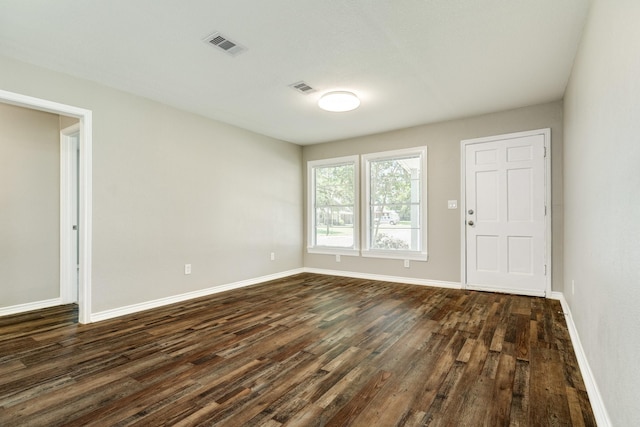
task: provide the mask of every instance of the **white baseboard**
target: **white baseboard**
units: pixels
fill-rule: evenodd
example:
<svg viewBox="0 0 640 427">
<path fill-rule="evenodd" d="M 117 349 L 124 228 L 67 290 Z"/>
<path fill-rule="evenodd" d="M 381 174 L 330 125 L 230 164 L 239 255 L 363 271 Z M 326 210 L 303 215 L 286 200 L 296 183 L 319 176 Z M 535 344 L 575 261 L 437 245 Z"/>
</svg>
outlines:
<svg viewBox="0 0 640 427">
<path fill-rule="evenodd" d="M 555 299 L 560 301 L 565 317 L 572 343 L 589 398 L 596 421 L 598 426 L 603 427 L 609 427 L 612 425 L 598 387 L 590 367 L 580 340 L 578 332 L 572 317 L 571 310 L 562 292 L 552 292 L 550 299 Z"/>
<path fill-rule="evenodd" d="M 305 272 L 319 274 L 349 277 L 409 284 L 457 289 L 461 289 L 461 283 L 410 278 L 343 271 L 308 268 L 300 268 L 279 273 L 213 287 L 140 303 L 94 313 L 91 314 L 91 322 L 96 322 L 163 306 L 226 291 L 245 287 L 298 274 Z"/>
<path fill-rule="evenodd" d="M 410 284 L 414 285 L 446 288 L 455 289 L 463 289 L 462 284 L 458 282 L 453 282 L 434 280 L 412 278 L 408 277 L 392 276 L 355 272 L 338 270 L 334 270 L 311 268 L 304 268 L 303 271 L 309 273 L 347 277 L 389 282 Z"/>
<path fill-rule="evenodd" d="M 91 322 L 96 322 L 159 307 L 188 300 L 226 291 L 245 287 L 298 274 L 304 271 L 300 268 L 260 277 L 216 286 L 200 290 L 158 299 L 117 308 L 94 313 L 90 314 Z"/>
<path fill-rule="evenodd" d="M 16 305 L 5 307 L 0 308 L 0 316 L 3 316 L 21 313 L 29 311 L 42 309 L 64 304 L 63 303 L 61 298 L 55 298 L 53 299 L 39 301 Z"/>
</svg>

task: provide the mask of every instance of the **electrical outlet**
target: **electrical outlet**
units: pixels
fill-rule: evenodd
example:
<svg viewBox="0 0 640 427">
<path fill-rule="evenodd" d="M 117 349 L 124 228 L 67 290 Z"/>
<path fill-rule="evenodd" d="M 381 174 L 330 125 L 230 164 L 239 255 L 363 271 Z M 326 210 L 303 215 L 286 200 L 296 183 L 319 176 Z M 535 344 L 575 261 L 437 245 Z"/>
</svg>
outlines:
<svg viewBox="0 0 640 427">
<path fill-rule="evenodd" d="M 448 209 L 457 209 L 457 200 L 448 200 Z"/>
<path fill-rule="evenodd" d="M 191 273 L 192 268 L 191 264 L 185 264 L 184 267 L 184 274 L 186 275 L 190 275 Z"/>
<path fill-rule="evenodd" d="M 341 262 L 341 256 L 340 254 L 336 254 L 335 256 L 336 262 Z"/>
<path fill-rule="evenodd" d="M 410 268 L 410 260 L 404 260 L 404 267 L 406 268 Z"/>
<path fill-rule="evenodd" d="M 271 252 L 270 257 L 271 261 L 275 261 L 275 252 Z"/>
</svg>

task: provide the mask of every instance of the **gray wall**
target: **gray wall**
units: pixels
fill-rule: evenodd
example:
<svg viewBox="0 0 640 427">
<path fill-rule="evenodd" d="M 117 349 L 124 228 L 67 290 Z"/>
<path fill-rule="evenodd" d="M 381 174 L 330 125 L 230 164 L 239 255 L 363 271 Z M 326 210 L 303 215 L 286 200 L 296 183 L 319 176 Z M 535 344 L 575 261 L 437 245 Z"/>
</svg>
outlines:
<svg viewBox="0 0 640 427">
<path fill-rule="evenodd" d="M 76 118 L 64 116 L 60 116 L 60 128 L 61 130 L 71 126 L 75 124 L 79 123 L 79 120 Z"/>
<path fill-rule="evenodd" d="M 334 256 L 304 253 L 305 266 L 309 267 L 454 282 L 460 282 L 460 210 L 447 210 L 447 200 L 452 199 L 461 200 L 460 187 L 460 140 L 542 128 L 551 128 L 552 149 L 553 243 L 553 290 L 562 292 L 562 243 L 563 239 L 562 190 L 563 105 L 560 101 L 551 103 L 469 118 L 411 128 L 359 138 L 303 147 L 303 158 L 306 168 L 306 161 L 349 155 L 367 153 L 426 145 L 428 149 L 428 246 L 429 260 L 425 262 L 412 261 L 409 269 L 404 268 L 402 260 L 393 260 L 343 256 L 340 263 L 336 262 Z"/>
<path fill-rule="evenodd" d="M 60 193 L 59 116 L 8 105 L 0 103 L 0 308 L 59 297 L 59 267 Z"/>
<path fill-rule="evenodd" d="M 613 424 L 617 426 L 640 425 L 640 406 L 638 402 L 640 370 L 637 358 L 640 350 L 640 225 L 640 68 L 640 3 L 635 0 L 596 0 L 593 5 L 565 98 L 565 200 L 566 206 L 565 249 L 565 291 L 584 350 Z"/>
<path fill-rule="evenodd" d="M 302 267 L 302 222 L 301 147 L 249 132 L 90 82 L 0 57 L 0 78 L 2 89 L 93 110 L 93 248 L 92 313 Z M 185 263 L 192 263 L 193 274 L 183 274 Z M 270 252 L 276 252 L 276 261 L 270 261 Z"/>
</svg>

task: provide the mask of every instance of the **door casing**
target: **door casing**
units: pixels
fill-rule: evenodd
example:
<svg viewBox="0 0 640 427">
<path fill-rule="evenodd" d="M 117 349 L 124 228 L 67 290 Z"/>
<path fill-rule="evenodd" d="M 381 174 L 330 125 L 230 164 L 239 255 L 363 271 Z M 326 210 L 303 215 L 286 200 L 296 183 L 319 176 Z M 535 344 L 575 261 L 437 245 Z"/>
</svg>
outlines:
<svg viewBox="0 0 640 427">
<path fill-rule="evenodd" d="M 550 298 L 552 291 L 552 235 L 551 220 L 552 216 L 551 181 L 551 128 L 544 128 L 535 130 L 518 132 L 479 138 L 467 139 L 461 141 L 461 200 L 460 207 L 461 271 L 461 283 L 464 289 L 468 288 L 467 269 L 467 242 L 466 235 L 467 229 L 466 218 L 466 146 L 470 144 L 477 144 L 494 141 L 518 138 L 536 135 L 543 135 L 545 151 L 544 165 L 545 207 L 546 211 L 545 220 L 545 258 L 546 272 L 545 279 L 546 283 L 545 290 L 545 296 Z M 488 288 L 489 291 L 504 292 L 504 290 Z"/>
<path fill-rule="evenodd" d="M 77 264 L 79 247 L 78 243 L 78 198 L 76 193 L 79 175 L 78 161 L 79 141 L 79 124 L 75 124 L 60 131 L 60 137 L 60 241 L 60 295 L 63 304 L 77 303 L 78 287 L 78 273 Z"/>
<path fill-rule="evenodd" d="M 91 288 L 92 266 L 92 137 L 92 111 L 85 109 L 7 91 L 0 90 L 0 102 L 25 108 L 78 118 L 79 122 L 79 195 L 78 199 L 79 209 L 79 267 L 78 288 L 78 322 L 85 324 L 91 322 Z"/>
</svg>

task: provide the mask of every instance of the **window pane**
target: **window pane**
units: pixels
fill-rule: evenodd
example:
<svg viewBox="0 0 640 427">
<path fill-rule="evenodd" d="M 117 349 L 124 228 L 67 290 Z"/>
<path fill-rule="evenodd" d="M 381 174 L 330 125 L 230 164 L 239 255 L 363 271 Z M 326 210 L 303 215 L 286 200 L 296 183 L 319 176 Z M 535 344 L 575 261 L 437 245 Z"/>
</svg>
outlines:
<svg viewBox="0 0 640 427">
<path fill-rule="evenodd" d="M 421 206 L 421 158 L 419 154 L 407 157 L 370 160 L 370 173 L 369 180 L 370 190 L 369 211 L 370 225 L 369 234 L 370 247 L 374 249 L 397 250 L 420 250 Z"/>
<path fill-rule="evenodd" d="M 370 165 L 371 200 L 371 204 L 380 205 L 399 203 L 419 203 L 420 165 L 420 156 L 396 159 L 385 159 L 372 161 Z M 412 180 L 416 191 L 412 194 Z"/>
<path fill-rule="evenodd" d="M 324 247 L 353 248 L 355 244 L 355 235 L 354 224 L 356 219 L 354 215 L 355 199 L 355 163 L 321 166 L 314 167 L 315 195 L 314 238 L 316 246 Z"/>
<path fill-rule="evenodd" d="M 347 165 L 320 167 L 315 168 L 316 198 L 316 206 L 341 205 L 354 205 L 354 164 Z"/>
<path fill-rule="evenodd" d="M 344 247 L 352 247 L 354 244 L 353 209 L 347 208 L 335 208 L 325 207 L 316 209 L 316 245 L 321 246 Z"/>
</svg>

